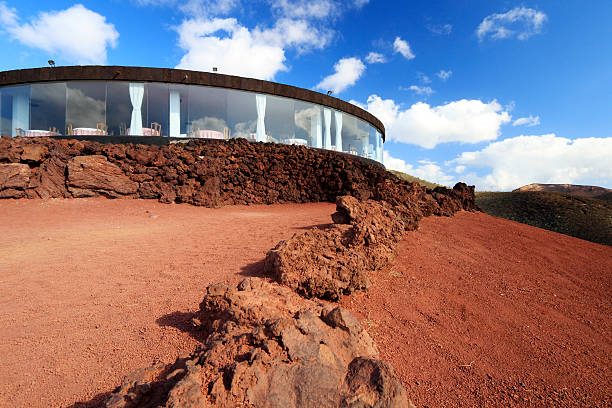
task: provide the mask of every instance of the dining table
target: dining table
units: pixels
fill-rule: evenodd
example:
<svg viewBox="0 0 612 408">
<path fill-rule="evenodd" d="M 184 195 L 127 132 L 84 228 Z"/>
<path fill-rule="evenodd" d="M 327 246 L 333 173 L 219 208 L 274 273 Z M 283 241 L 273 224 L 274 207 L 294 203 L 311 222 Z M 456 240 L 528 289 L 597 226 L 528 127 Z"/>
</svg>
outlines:
<svg viewBox="0 0 612 408">
<path fill-rule="evenodd" d="M 84 136 L 95 136 L 106 135 L 106 132 L 96 128 L 78 127 L 80 128 L 74 128 L 73 131 L 73 135 Z"/>
</svg>

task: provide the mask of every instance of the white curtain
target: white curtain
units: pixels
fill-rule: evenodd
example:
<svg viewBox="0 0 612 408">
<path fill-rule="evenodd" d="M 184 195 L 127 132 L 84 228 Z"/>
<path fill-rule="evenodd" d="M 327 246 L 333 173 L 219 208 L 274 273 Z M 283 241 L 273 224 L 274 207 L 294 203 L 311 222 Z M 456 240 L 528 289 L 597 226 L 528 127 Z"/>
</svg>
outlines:
<svg viewBox="0 0 612 408">
<path fill-rule="evenodd" d="M 335 119 L 336 137 L 336 141 L 335 145 L 336 147 L 336 151 L 340 151 L 341 152 L 343 151 L 342 144 L 342 112 L 336 111 L 334 113 Z"/>
<path fill-rule="evenodd" d="M 130 129 L 130 135 L 143 135 L 142 124 L 142 116 L 141 109 L 144 93 L 144 83 L 129 83 L 129 91 L 131 103 L 133 108 L 132 111 Z"/>
<path fill-rule="evenodd" d="M 331 150 L 331 110 L 329 109 L 324 109 L 324 123 L 325 127 L 324 148 L 328 150 Z"/>
<path fill-rule="evenodd" d="M 180 115 L 181 117 L 180 108 L 180 93 L 177 91 L 171 90 L 169 94 L 169 137 L 180 137 Z"/>
<path fill-rule="evenodd" d="M 256 141 L 261 142 L 266 142 L 267 140 L 265 128 L 265 123 L 266 101 L 266 95 L 258 94 L 256 96 L 257 120 L 256 137 Z"/>
<path fill-rule="evenodd" d="M 28 130 L 30 128 L 29 117 L 29 109 L 30 103 L 28 94 L 24 92 L 19 92 L 13 96 L 12 117 L 12 126 L 11 133 L 13 137 L 15 137 L 17 128 L 24 130 Z"/>
<path fill-rule="evenodd" d="M 313 147 L 320 148 L 322 147 L 322 137 L 321 116 L 321 112 L 319 107 L 313 107 L 313 114 L 311 118 L 311 137 L 313 140 Z"/>
<path fill-rule="evenodd" d="M 376 148 L 376 156 L 378 161 L 382 163 L 383 159 L 382 148 L 382 138 L 380 133 L 376 132 L 376 139 L 377 143 Z"/>
</svg>

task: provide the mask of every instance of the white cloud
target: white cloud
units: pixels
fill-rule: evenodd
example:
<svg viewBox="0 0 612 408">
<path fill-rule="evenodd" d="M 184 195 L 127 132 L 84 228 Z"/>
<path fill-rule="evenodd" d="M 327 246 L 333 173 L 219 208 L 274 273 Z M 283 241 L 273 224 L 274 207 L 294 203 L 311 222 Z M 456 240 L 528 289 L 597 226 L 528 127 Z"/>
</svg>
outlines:
<svg viewBox="0 0 612 408">
<path fill-rule="evenodd" d="M 448 186 L 453 186 L 456 182 L 454 177 L 445 173 L 437 163 L 427 160 L 420 160 L 418 165 L 414 166 L 401 159 L 392 157 L 388 151 L 383 151 L 383 163 L 387 169 L 399 171 L 427 181 Z"/>
<path fill-rule="evenodd" d="M 403 40 L 399 37 L 396 37 L 394 43 L 393 42 L 394 51 L 395 53 L 399 53 L 407 59 L 410 60 L 415 58 L 415 56 L 411 49 L 409 44 L 408 42 Z"/>
<path fill-rule="evenodd" d="M 293 18 L 306 18 L 323 19 L 333 15 L 337 15 L 340 11 L 340 6 L 336 1 L 330 0 L 272 0 L 270 8 L 283 16 Z"/>
<path fill-rule="evenodd" d="M 142 6 L 168 6 L 177 7 L 184 13 L 191 16 L 193 18 L 198 18 L 223 15 L 227 14 L 237 7 L 241 2 L 241 0 L 132 0 Z"/>
<path fill-rule="evenodd" d="M 562 183 L 598 185 L 612 188 L 612 167 L 609 162 L 612 155 L 612 138 L 582 138 L 574 140 L 558 137 L 554 133 L 536 136 L 519 136 L 492 143 L 483 149 L 475 152 L 465 152 L 450 162 L 464 166 L 492 168 L 490 173 L 480 177 L 472 173 L 466 176 L 470 183 L 475 183 L 478 190 L 511 190 L 530 183 Z"/>
<path fill-rule="evenodd" d="M 287 70 L 285 63 L 286 58 L 285 53 L 287 47 L 293 47 L 301 51 L 305 51 L 311 48 L 323 48 L 329 40 L 329 34 L 321 32 L 310 26 L 308 22 L 300 20 L 279 19 L 274 27 L 267 29 L 257 28 L 251 31 L 238 23 L 236 19 L 230 18 L 224 19 L 216 18 L 211 20 L 198 18 L 186 20 L 176 29 L 179 34 L 179 46 L 187 51 L 176 68 L 210 71 L 213 67 L 217 67 L 221 73 L 245 76 L 268 80 L 273 79 L 277 72 Z"/>
<path fill-rule="evenodd" d="M 323 79 L 315 88 L 326 90 L 331 90 L 336 94 L 353 85 L 362 75 L 365 70 L 365 66 L 361 60 L 353 57 L 354 58 L 344 58 L 339 60 L 334 66 L 335 73 Z"/>
<path fill-rule="evenodd" d="M 529 8 L 521 7 L 517 7 L 505 13 L 499 14 L 492 14 L 486 17 L 478 26 L 476 33 L 480 41 L 484 40 L 488 36 L 493 39 L 502 39 L 515 37 L 520 40 L 524 40 L 536 34 L 540 33 L 544 23 L 548 19 L 545 13 Z"/>
<path fill-rule="evenodd" d="M 443 24 L 433 25 L 429 24 L 431 25 L 427 25 L 427 29 L 433 33 L 439 35 L 447 35 L 451 34 L 453 26 L 450 24 Z"/>
<path fill-rule="evenodd" d="M 431 83 L 431 79 L 426 75 L 421 72 L 417 72 L 417 77 L 422 83 L 427 84 Z"/>
<path fill-rule="evenodd" d="M 11 39 L 18 41 L 26 46 L 47 52 L 51 58 L 61 58 L 71 63 L 82 64 L 105 64 L 107 60 L 107 48 L 116 46 L 119 35 L 113 24 L 107 22 L 105 17 L 78 4 L 61 11 L 42 12 L 36 17 L 27 22 L 20 22 L 15 9 L 9 9 L 5 3 L 0 3 L 0 21 Z"/>
<path fill-rule="evenodd" d="M 479 100 L 461 100 L 434 107 L 422 102 L 414 104 L 409 109 L 403 110 L 391 99 L 384 100 L 376 95 L 371 95 L 367 101 L 366 109 L 380 119 L 385 124 L 387 140 L 396 142 L 413 144 L 430 149 L 441 143 L 455 142 L 466 143 L 477 143 L 496 139 L 501 134 L 500 127 L 511 120 L 511 116 L 505 111 L 497 101 L 486 103 Z"/>
<path fill-rule="evenodd" d="M 435 75 L 443 81 L 446 82 L 452 75 L 452 71 L 450 70 L 444 71 L 446 70 L 441 70 Z"/>
<path fill-rule="evenodd" d="M 365 58 L 365 59 L 369 64 L 380 63 L 385 63 L 386 59 L 384 55 L 379 53 L 374 52 L 370 52 Z"/>
<path fill-rule="evenodd" d="M 529 115 L 529 117 L 524 117 L 516 119 L 512 124 L 514 126 L 524 126 L 531 127 L 536 126 L 540 124 L 540 120 L 539 116 L 535 116 Z"/>
<path fill-rule="evenodd" d="M 356 8 L 360 8 L 369 3 L 370 0 L 354 0 L 354 5 Z"/>
<path fill-rule="evenodd" d="M 431 87 L 426 86 L 422 86 L 412 85 L 407 89 L 414 92 L 419 95 L 423 95 L 428 96 L 434 93 L 434 92 Z"/>
</svg>

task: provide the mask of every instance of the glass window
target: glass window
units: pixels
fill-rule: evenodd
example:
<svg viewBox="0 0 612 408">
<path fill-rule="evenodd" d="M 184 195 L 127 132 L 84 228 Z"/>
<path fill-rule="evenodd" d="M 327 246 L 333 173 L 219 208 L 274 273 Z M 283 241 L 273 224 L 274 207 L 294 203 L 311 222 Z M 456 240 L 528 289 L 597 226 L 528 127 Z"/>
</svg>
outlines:
<svg viewBox="0 0 612 408">
<path fill-rule="evenodd" d="M 343 124 L 342 129 L 343 145 L 345 146 L 346 152 L 364 157 L 368 157 L 369 147 L 369 125 L 365 122 L 356 118 L 354 116 L 343 113 Z"/>
<path fill-rule="evenodd" d="M 290 99 L 266 95 L 266 102 L 265 123 L 266 133 L 268 137 L 267 141 L 278 143 L 295 143 L 295 115 L 294 100 Z"/>
<path fill-rule="evenodd" d="M 0 96 L 0 115 L 1 119 L 0 126 L 0 134 L 5 135 L 10 135 L 13 137 L 20 135 L 24 135 L 25 131 L 30 129 L 30 86 L 17 86 L 2 88 Z"/>
<path fill-rule="evenodd" d="M 256 94 L 248 92 L 229 90 L 227 92 L 227 102 L 228 110 L 227 114 L 228 124 L 231 130 L 231 137 L 236 138 L 245 138 L 251 141 L 256 141 L 257 121 L 257 117 Z"/>
<path fill-rule="evenodd" d="M 189 87 L 185 85 L 179 85 L 169 84 L 169 118 L 168 133 L 170 137 L 186 137 L 188 132 L 188 119 L 189 97 Z"/>
<path fill-rule="evenodd" d="M 229 137 L 229 127 L 227 123 L 227 90 L 215 88 L 199 86 L 192 86 L 189 90 L 189 117 L 188 136 L 202 138 L 222 138 Z"/>
<path fill-rule="evenodd" d="M 31 84 L 31 100 L 30 104 L 31 128 L 33 132 L 41 132 L 41 135 L 48 131 L 50 135 L 59 135 L 64 134 L 65 130 L 66 110 L 66 83 L 48 83 L 46 84 Z"/>
<path fill-rule="evenodd" d="M 295 125 L 295 137 L 300 145 L 306 143 L 308 146 L 315 147 L 322 147 L 317 144 L 317 134 L 320 141 L 321 137 L 322 127 L 321 108 L 317 105 L 300 101 L 295 101 L 294 105 L 295 107 L 294 121 Z"/>
<path fill-rule="evenodd" d="M 133 108 L 130 93 L 130 83 L 122 81 L 110 81 L 106 83 L 107 98 L 106 109 L 106 118 L 107 130 L 109 135 L 129 135 L 132 124 L 132 116 Z M 147 94 L 148 88 L 145 84 L 141 84 L 144 86 L 141 104 L 141 122 L 143 129 L 148 127 L 148 119 L 147 115 L 148 109 L 148 101 Z"/>
<path fill-rule="evenodd" d="M 106 83 L 101 81 L 76 81 L 67 83 L 66 124 L 75 134 L 87 135 L 99 133 L 98 129 L 105 126 L 106 121 Z"/>
<path fill-rule="evenodd" d="M 150 133 L 151 135 L 168 136 L 169 128 L 169 88 L 167 84 L 150 83 L 147 84 L 148 92 L 148 120 L 145 125 L 150 129 L 145 131 L 145 133 Z"/>
</svg>

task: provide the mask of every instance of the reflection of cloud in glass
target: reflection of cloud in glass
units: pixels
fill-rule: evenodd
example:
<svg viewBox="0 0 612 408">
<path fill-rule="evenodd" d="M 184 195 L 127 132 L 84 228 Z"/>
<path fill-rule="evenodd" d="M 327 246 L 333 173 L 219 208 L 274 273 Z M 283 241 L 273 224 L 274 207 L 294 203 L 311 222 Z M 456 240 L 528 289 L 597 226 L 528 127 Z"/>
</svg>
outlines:
<svg viewBox="0 0 612 408">
<path fill-rule="evenodd" d="M 320 114 L 320 108 L 313 106 L 300 110 L 296 110 L 295 115 L 295 125 L 309 133 L 311 129 L 311 122 L 313 118 L 316 114 Z"/>
<path fill-rule="evenodd" d="M 250 121 L 237 123 L 234 127 L 232 137 L 237 138 L 250 138 L 252 134 L 256 134 L 256 120 L 252 120 Z"/>
<path fill-rule="evenodd" d="M 97 123 L 105 123 L 105 100 L 99 100 L 85 94 L 82 90 L 73 88 L 67 88 L 68 114 L 68 123 L 72 123 L 74 127 L 88 127 L 95 128 Z"/>
<path fill-rule="evenodd" d="M 192 122 L 192 130 L 198 129 L 203 130 L 213 130 L 223 132 L 227 125 L 225 120 L 221 118 L 211 117 L 205 117 L 203 118 L 197 119 Z"/>
</svg>

